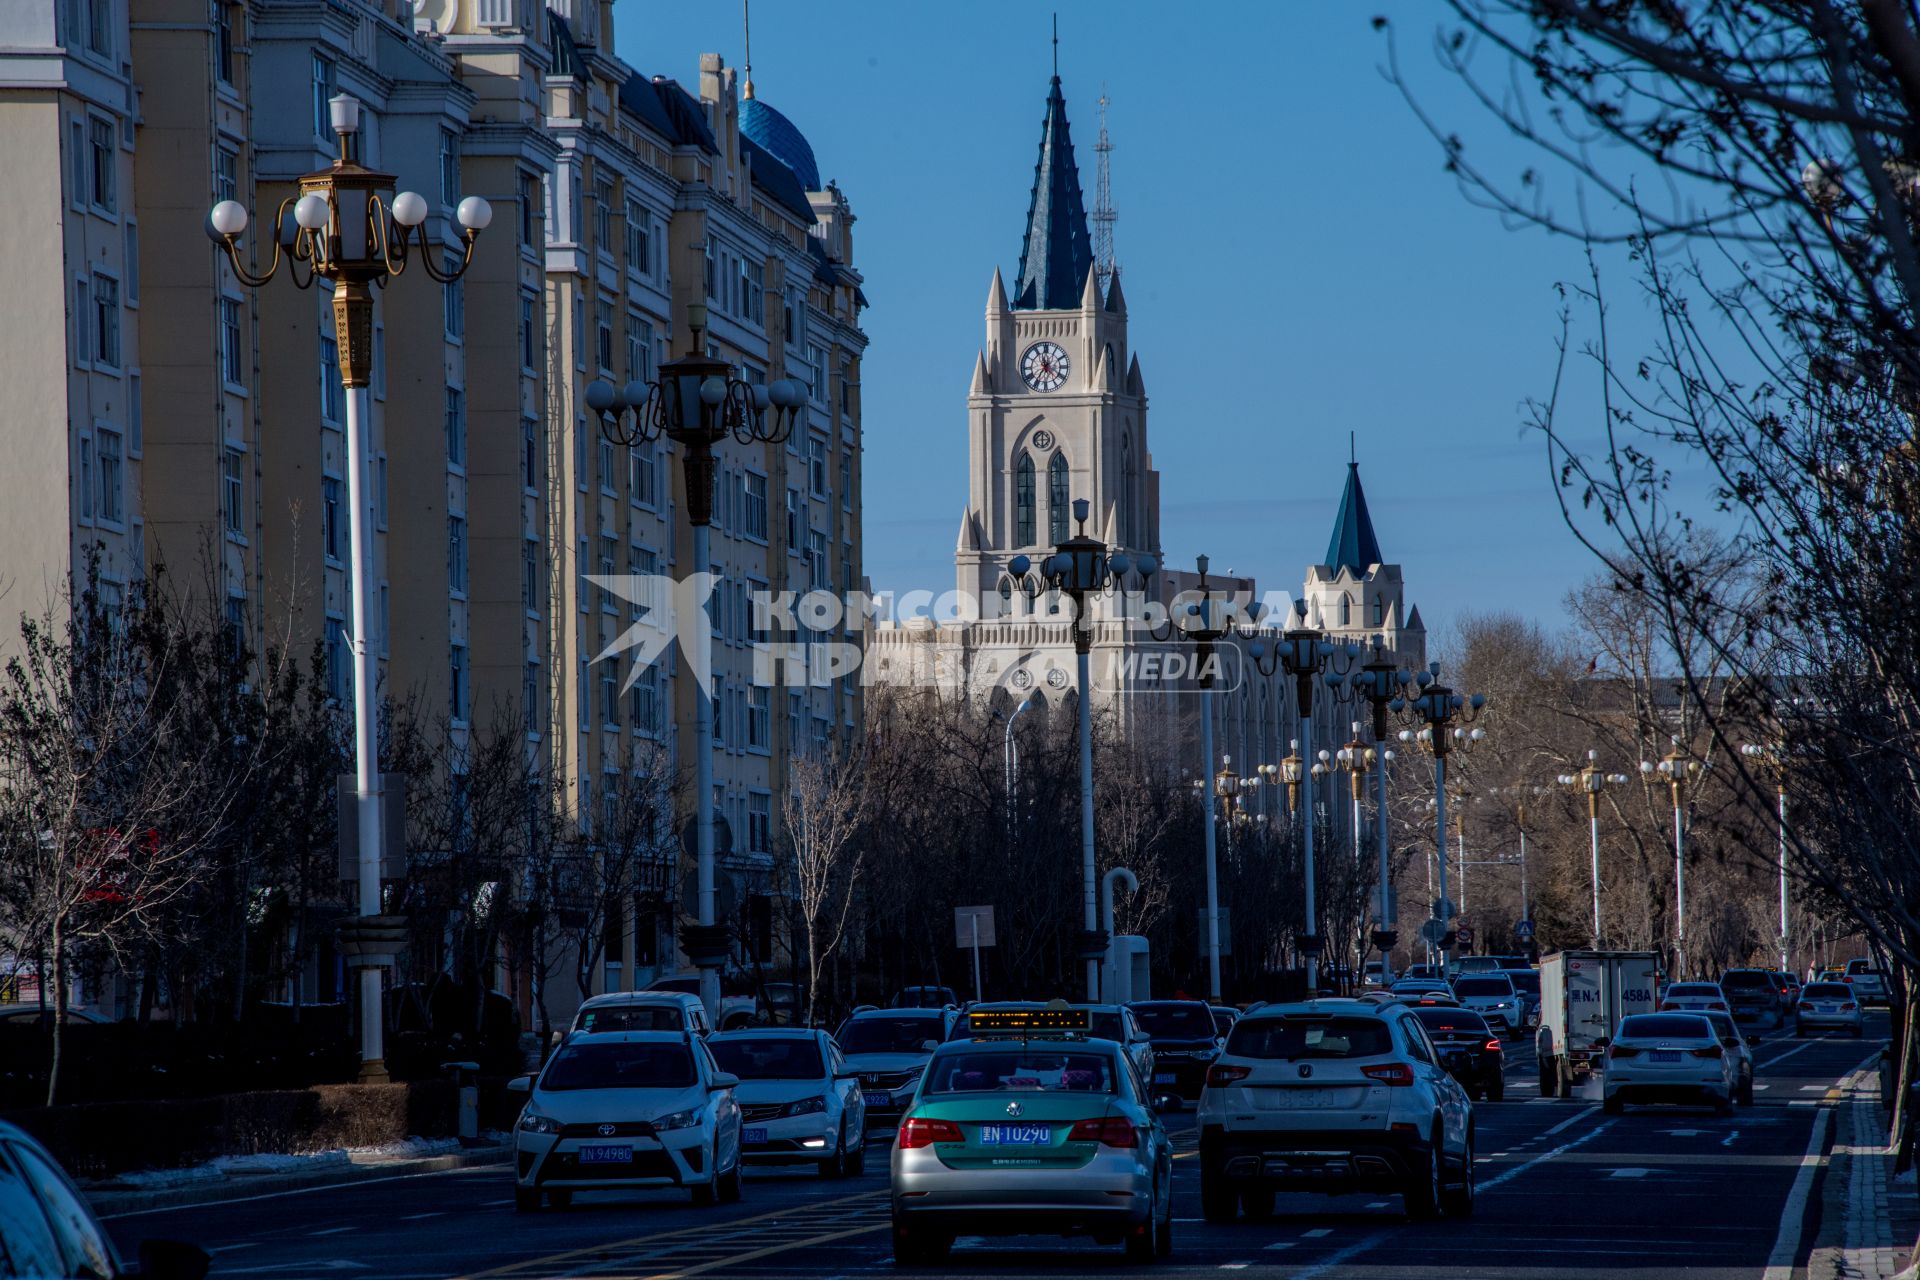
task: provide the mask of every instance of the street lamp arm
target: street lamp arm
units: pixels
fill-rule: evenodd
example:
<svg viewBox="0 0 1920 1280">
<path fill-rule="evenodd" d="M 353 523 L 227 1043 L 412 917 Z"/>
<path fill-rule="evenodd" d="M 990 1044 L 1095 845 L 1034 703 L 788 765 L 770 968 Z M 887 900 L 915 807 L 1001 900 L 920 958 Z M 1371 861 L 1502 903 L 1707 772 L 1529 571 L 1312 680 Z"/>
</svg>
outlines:
<svg viewBox="0 0 1920 1280">
<path fill-rule="evenodd" d="M 290 196 L 280 202 L 274 217 L 273 256 L 264 271 L 250 267 L 242 258 L 238 240 L 246 228 L 248 220 L 244 207 L 234 201 L 223 201 L 216 205 L 209 221 L 209 234 L 225 251 L 238 279 L 249 287 L 258 288 L 269 282 L 277 273 L 283 260 L 312 261 L 311 232 L 304 228 L 296 228 L 291 241 L 284 242 L 278 232 L 286 223 L 289 210 L 298 197 Z M 310 269 L 305 280 L 289 265 L 289 275 L 298 287 L 305 288 L 311 286 L 313 274 Z"/>
</svg>

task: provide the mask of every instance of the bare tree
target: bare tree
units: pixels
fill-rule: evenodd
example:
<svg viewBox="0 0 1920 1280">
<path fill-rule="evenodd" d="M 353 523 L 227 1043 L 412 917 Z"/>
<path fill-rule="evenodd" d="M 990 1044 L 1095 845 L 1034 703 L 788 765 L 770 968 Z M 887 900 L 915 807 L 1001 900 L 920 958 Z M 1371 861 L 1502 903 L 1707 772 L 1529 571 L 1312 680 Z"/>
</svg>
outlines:
<svg viewBox="0 0 1920 1280">
<path fill-rule="evenodd" d="M 784 835 L 792 855 L 795 901 L 805 935 L 804 953 L 807 967 L 806 1012 L 809 1026 L 816 1023 L 821 974 L 845 937 L 868 851 L 861 837 L 869 816 L 869 790 L 860 754 L 839 755 L 818 751 L 793 758 L 782 804 Z"/>
</svg>

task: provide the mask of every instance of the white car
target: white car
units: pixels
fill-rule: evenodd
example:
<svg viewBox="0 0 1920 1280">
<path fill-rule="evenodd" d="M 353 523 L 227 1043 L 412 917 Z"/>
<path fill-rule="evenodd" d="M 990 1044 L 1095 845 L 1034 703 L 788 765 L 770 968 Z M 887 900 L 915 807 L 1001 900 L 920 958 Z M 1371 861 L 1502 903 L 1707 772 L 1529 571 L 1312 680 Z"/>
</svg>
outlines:
<svg viewBox="0 0 1920 1280">
<path fill-rule="evenodd" d="M 934 1049 L 947 1038 L 957 1012 L 952 1009 L 900 1008 L 860 1010 L 851 1015 L 834 1036 L 850 1069 L 857 1072 L 870 1127 L 895 1124 L 910 1102 Z"/>
<path fill-rule="evenodd" d="M 1796 1035 L 1805 1036 L 1812 1030 L 1842 1030 L 1859 1039 L 1864 1033 L 1862 1005 L 1858 986 L 1835 982 L 1818 982 L 1806 986 L 1795 1012 Z"/>
<path fill-rule="evenodd" d="M 571 1035 L 536 1078 L 521 1077 L 509 1083 L 509 1090 L 530 1094 L 515 1127 L 515 1208 L 522 1213 L 539 1209 L 543 1194 L 555 1208 L 566 1207 L 576 1191 L 688 1187 L 696 1204 L 737 1201 L 741 1192 L 741 1111 L 734 1097 L 738 1078 L 719 1069 L 704 1041 L 688 1033 L 631 1032 Z"/>
<path fill-rule="evenodd" d="M 1660 1012 L 1685 1012 L 1698 1013 L 1717 1012 L 1730 1014 L 1730 1007 L 1725 994 L 1717 983 L 1706 982 L 1676 982 L 1669 985 L 1662 994 L 1658 1008 Z"/>
<path fill-rule="evenodd" d="M 1526 1002 L 1509 977 L 1500 972 L 1465 974 L 1455 980 L 1453 991 L 1461 1006 L 1481 1015 L 1496 1032 L 1509 1037 L 1517 1036 L 1524 1030 Z"/>
<path fill-rule="evenodd" d="M 1754 1071 L 1753 1042 L 1732 1018 L 1730 1012 L 1717 1011 L 1704 1014 L 1715 1029 L 1725 1052 L 1732 1061 L 1736 1103 L 1742 1106 L 1752 1106 L 1754 1102 Z"/>
<path fill-rule="evenodd" d="M 1858 1003 L 1863 1006 L 1870 1003 L 1889 1004 L 1889 996 L 1885 970 L 1874 965 L 1872 961 L 1864 959 L 1854 959 L 1847 962 L 1841 981 L 1854 988 Z"/>
<path fill-rule="evenodd" d="M 697 995 L 668 991 L 650 990 L 634 992 L 613 992 L 591 997 L 580 1006 L 570 1029 L 575 1032 L 601 1033 L 635 1031 L 693 1032 L 702 1036 L 711 1035 L 713 1030 L 704 1005 Z"/>
<path fill-rule="evenodd" d="M 1626 1103 L 1656 1102 L 1709 1103 L 1719 1115 L 1730 1114 L 1737 1089 L 1736 1066 L 1708 1018 L 1704 1014 L 1654 1013 L 1625 1017 L 1607 1048 L 1603 1073 L 1603 1110 L 1610 1115 L 1621 1114 Z"/>
<path fill-rule="evenodd" d="M 1210 1070 L 1197 1110 L 1203 1215 L 1211 1222 L 1231 1222 L 1242 1205 L 1255 1217 L 1270 1211 L 1276 1191 L 1399 1193 L 1412 1219 L 1471 1215 L 1474 1203 L 1474 1123 L 1472 1106 L 1462 1086 L 1450 1075 L 1412 1009 L 1382 1000 L 1321 999 L 1264 1006 L 1240 1018 Z"/>
<path fill-rule="evenodd" d="M 803 1028 L 759 1028 L 722 1033 L 708 1042 L 719 1068 L 740 1079 L 735 1095 L 742 1113 L 742 1151 L 749 1163 L 812 1163 L 826 1177 L 859 1175 L 865 1168 L 866 1112 L 858 1078 L 831 1037 L 823 1031 Z"/>
</svg>

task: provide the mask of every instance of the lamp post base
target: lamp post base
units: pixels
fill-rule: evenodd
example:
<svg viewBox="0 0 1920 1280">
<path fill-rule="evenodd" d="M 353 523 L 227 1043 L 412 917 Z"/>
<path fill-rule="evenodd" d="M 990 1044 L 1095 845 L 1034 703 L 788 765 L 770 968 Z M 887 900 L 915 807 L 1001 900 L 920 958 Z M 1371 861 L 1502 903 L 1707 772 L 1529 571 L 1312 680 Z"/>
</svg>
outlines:
<svg viewBox="0 0 1920 1280">
<path fill-rule="evenodd" d="M 356 1082 L 362 1084 L 385 1084 L 391 1082 L 391 1077 L 383 1059 L 369 1059 L 361 1063 Z"/>
</svg>

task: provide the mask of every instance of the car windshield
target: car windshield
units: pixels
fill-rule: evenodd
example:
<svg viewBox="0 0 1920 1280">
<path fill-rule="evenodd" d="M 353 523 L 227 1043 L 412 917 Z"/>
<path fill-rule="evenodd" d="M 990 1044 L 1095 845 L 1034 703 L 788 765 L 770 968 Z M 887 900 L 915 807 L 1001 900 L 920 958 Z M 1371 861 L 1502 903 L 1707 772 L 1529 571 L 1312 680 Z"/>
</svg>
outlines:
<svg viewBox="0 0 1920 1280">
<path fill-rule="evenodd" d="M 1870 961 L 1857 959 L 1847 962 L 1846 973 L 1850 975 L 1859 975 L 1866 974 L 1879 975 L 1884 972 L 1877 968 Z"/>
<path fill-rule="evenodd" d="M 1461 997 L 1496 996 L 1507 996 L 1513 994 L 1512 983 L 1504 977 L 1463 977 L 1456 982 L 1454 988 L 1455 994 Z"/>
<path fill-rule="evenodd" d="M 563 1046 L 549 1063 L 538 1085 L 542 1092 L 622 1088 L 686 1088 L 696 1083 L 692 1055 L 684 1043 L 637 1042 L 575 1043 Z"/>
<path fill-rule="evenodd" d="M 1709 1035 L 1709 1029 L 1705 1018 L 1699 1015 L 1654 1014 L 1630 1016 L 1622 1021 L 1618 1039 L 1696 1039 Z"/>
<path fill-rule="evenodd" d="M 769 1037 L 753 1039 L 714 1039 L 707 1043 L 722 1070 L 733 1074 L 744 1080 L 814 1080 L 823 1078 L 825 1071 L 817 1043 L 812 1038 Z"/>
<path fill-rule="evenodd" d="M 1110 1010 L 1104 1011 L 1094 1010 L 1090 1012 L 1088 1034 L 1095 1038 L 1125 1043 L 1125 1036 L 1122 1018 L 1118 1011 Z"/>
<path fill-rule="evenodd" d="M 1817 982 L 1806 987 L 1801 995 L 1804 1000 L 1845 999 L 1851 996 L 1851 988 L 1841 983 L 1827 982 Z"/>
<path fill-rule="evenodd" d="M 1538 972 L 1531 970 L 1516 970 L 1504 974 L 1516 990 L 1531 995 L 1538 995 L 1540 991 L 1540 981 Z"/>
<path fill-rule="evenodd" d="M 1117 1074 L 1110 1054 L 1088 1050 L 1049 1050 L 1041 1047 L 1025 1046 L 1003 1048 L 972 1048 L 939 1056 L 931 1065 L 924 1090 L 926 1094 L 987 1091 L 1115 1093 Z"/>
<path fill-rule="evenodd" d="M 1302 1014 L 1240 1020 L 1231 1034 L 1225 1052 L 1231 1056 L 1270 1059 L 1373 1057 L 1392 1052 L 1390 1029 L 1382 1019 Z"/>
<path fill-rule="evenodd" d="M 1715 984 L 1705 983 L 1676 983 L 1669 987 L 1666 995 L 1671 998 L 1718 998 L 1723 994 Z"/>
<path fill-rule="evenodd" d="M 1720 984 L 1721 988 L 1746 988 L 1767 987 L 1772 986 L 1770 976 L 1764 972 L 1751 970 L 1747 971 L 1729 971 L 1722 979 Z"/>
<path fill-rule="evenodd" d="M 576 1028 L 585 1032 L 622 1032 L 655 1031 L 678 1032 L 685 1029 L 683 1011 L 677 1006 L 656 1005 L 623 1007 L 583 1008 Z"/>
<path fill-rule="evenodd" d="M 1417 1009 L 1414 1014 L 1428 1031 L 1459 1031 L 1490 1036 L 1490 1028 L 1481 1016 L 1466 1010 L 1450 1009 Z"/>
<path fill-rule="evenodd" d="M 870 1016 L 853 1019 L 843 1026 L 837 1038 L 844 1052 L 849 1054 L 912 1053 L 921 1052 L 925 1041 L 941 1039 L 940 1018 L 923 1016 Z"/>
<path fill-rule="evenodd" d="M 1205 1005 L 1191 1002 L 1140 1003 L 1132 1007 L 1135 1015 L 1150 1037 L 1168 1039 L 1212 1039 L 1216 1033 L 1212 1014 Z"/>
</svg>

